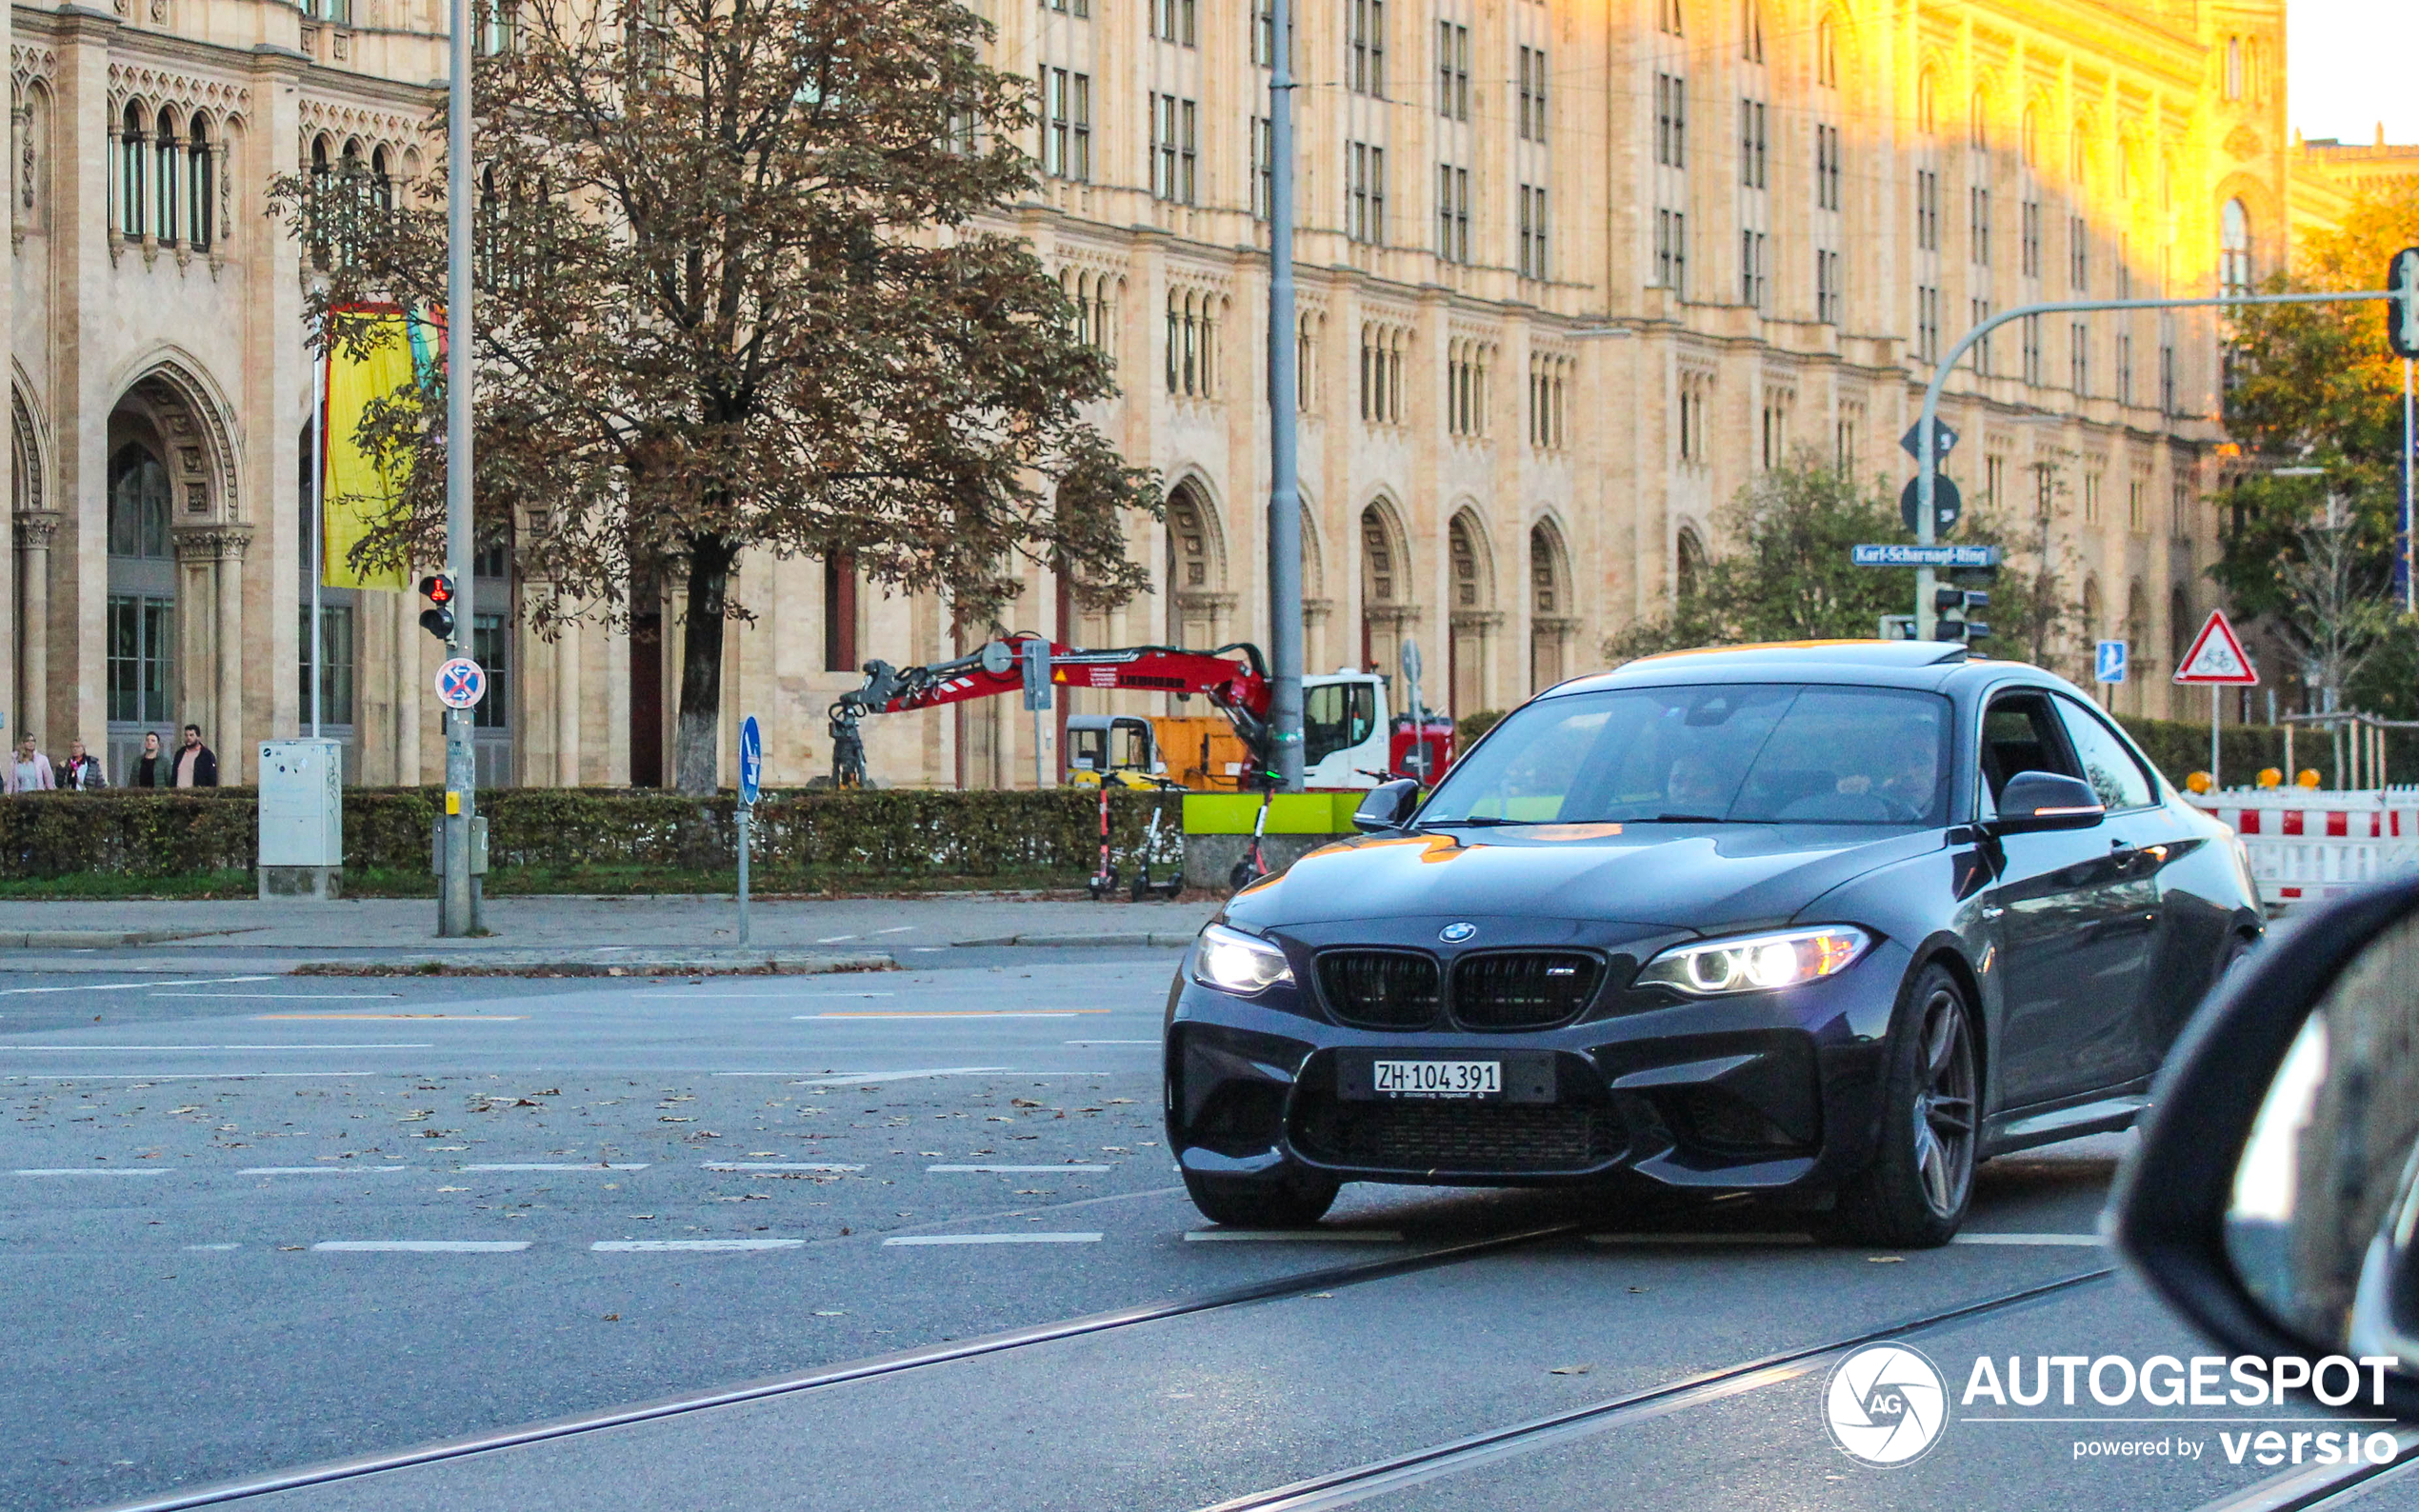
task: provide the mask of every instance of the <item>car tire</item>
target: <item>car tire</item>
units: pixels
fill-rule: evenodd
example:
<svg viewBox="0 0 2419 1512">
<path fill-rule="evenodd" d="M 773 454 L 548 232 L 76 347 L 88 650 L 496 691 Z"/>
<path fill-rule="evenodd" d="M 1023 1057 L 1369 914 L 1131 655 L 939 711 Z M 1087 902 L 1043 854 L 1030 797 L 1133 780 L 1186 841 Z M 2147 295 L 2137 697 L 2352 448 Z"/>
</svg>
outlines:
<svg viewBox="0 0 2419 1512">
<path fill-rule="evenodd" d="M 1948 1243 L 1961 1225 L 1970 1204 L 1977 1148 L 1979 1067 L 1973 1032 L 1973 1012 L 1963 985 L 1953 973 L 1935 964 L 1917 976 L 1888 1050 L 1880 1143 L 1870 1165 L 1845 1183 L 1821 1235 L 1831 1242 L 1899 1248 L 1929 1248 Z"/>
<path fill-rule="evenodd" d="M 1279 1179 L 1248 1179 L 1184 1172 L 1184 1182 L 1193 1205 L 1210 1221 L 1229 1227 L 1272 1229 L 1303 1228 L 1318 1223 L 1333 1204 L 1341 1185 L 1339 1179 L 1293 1169 Z"/>
</svg>

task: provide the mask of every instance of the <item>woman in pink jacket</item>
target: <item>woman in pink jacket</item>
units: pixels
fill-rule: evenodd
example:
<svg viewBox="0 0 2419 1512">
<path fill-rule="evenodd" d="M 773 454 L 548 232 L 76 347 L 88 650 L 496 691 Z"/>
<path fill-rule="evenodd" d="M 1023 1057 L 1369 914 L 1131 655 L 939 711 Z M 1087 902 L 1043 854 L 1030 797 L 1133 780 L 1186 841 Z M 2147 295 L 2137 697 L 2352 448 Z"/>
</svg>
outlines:
<svg viewBox="0 0 2419 1512">
<path fill-rule="evenodd" d="M 0 766 L 0 789 L 10 795 L 26 791 L 54 789 L 56 785 L 52 769 L 48 758 L 37 750 L 34 738 L 29 733 L 20 742 L 12 759 Z"/>
</svg>

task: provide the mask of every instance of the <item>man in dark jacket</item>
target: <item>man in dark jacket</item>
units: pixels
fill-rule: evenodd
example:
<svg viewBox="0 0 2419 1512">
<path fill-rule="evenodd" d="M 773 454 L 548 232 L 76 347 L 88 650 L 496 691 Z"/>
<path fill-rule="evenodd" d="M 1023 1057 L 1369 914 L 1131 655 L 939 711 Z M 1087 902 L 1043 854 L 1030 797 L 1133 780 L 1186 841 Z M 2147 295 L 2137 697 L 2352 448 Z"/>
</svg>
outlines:
<svg viewBox="0 0 2419 1512">
<path fill-rule="evenodd" d="M 184 726 L 184 742 L 174 761 L 172 786 L 178 787 L 215 787 L 218 784 L 218 771 L 214 753 L 202 743 L 201 732 L 196 725 L 189 724 Z"/>
<path fill-rule="evenodd" d="M 166 786 L 167 773 L 165 769 L 168 764 L 162 749 L 162 743 L 157 732 L 145 732 L 141 753 L 127 783 L 128 787 L 155 788 Z"/>
</svg>

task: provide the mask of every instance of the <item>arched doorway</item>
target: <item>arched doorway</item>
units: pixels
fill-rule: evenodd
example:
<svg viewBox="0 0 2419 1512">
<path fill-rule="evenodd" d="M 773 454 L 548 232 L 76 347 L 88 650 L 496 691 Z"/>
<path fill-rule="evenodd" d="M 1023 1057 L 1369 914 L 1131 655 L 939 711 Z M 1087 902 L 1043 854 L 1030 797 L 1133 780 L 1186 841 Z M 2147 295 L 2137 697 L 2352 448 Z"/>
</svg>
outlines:
<svg viewBox="0 0 2419 1512">
<path fill-rule="evenodd" d="M 1694 599 L 1704 586 L 1709 561 L 1702 540 L 1692 527 L 1683 527 L 1676 537 L 1674 556 L 1673 598 L 1675 605 L 1684 605 Z"/>
<path fill-rule="evenodd" d="M 0 743 L 12 743 L 16 735 L 31 733 L 43 748 L 50 749 L 48 709 L 50 687 L 48 648 L 50 547 L 59 523 L 59 513 L 48 508 L 40 434 L 23 391 L 12 385 L 12 481 L 13 591 L 9 601 L 14 611 L 15 683 L 0 686 L 20 712 L 21 728 L 15 732 L 0 732 Z"/>
<path fill-rule="evenodd" d="M 1577 626 L 1570 596 L 1568 558 L 1558 532 L 1549 522 L 1540 522 L 1529 531 L 1529 691 L 1534 694 L 1569 677 L 1566 662 L 1568 642 Z"/>
<path fill-rule="evenodd" d="M 1484 528 L 1472 509 L 1463 508 L 1449 522 L 1448 538 L 1450 593 L 1448 688 L 1450 712 L 1456 719 L 1488 707 L 1493 632 L 1502 616 L 1495 607 L 1492 559 Z"/>
<path fill-rule="evenodd" d="M 221 411 L 190 373 L 163 364 L 129 387 L 113 407 L 108 422 L 107 509 L 107 598 L 104 610 L 102 699 L 112 780 L 132 767 L 146 732 L 158 731 L 171 747 L 176 726 L 194 723 L 217 756 L 221 783 L 233 786 L 248 780 L 240 691 L 246 646 L 241 572 L 250 532 L 231 521 L 232 456 Z M 285 675 L 300 672 L 299 657 Z"/>
</svg>

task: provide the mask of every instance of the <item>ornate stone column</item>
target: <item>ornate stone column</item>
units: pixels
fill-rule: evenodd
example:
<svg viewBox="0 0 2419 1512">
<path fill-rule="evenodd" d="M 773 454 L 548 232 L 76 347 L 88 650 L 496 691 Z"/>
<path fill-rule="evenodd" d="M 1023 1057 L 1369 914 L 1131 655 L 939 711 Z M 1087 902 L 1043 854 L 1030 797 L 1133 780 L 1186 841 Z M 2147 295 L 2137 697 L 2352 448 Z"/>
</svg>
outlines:
<svg viewBox="0 0 2419 1512">
<path fill-rule="evenodd" d="M 14 535 L 20 588 L 18 597 L 21 682 L 13 700 L 20 723 L 19 728 L 6 733 L 9 745 L 27 732 L 48 746 L 47 713 L 50 694 L 48 665 L 48 561 L 50 545 L 61 519 L 54 509 L 18 512 L 14 517 Z"/>
<path fill-rule="evenodd" d="M 215 744 L 222 786 L 240 786 L 250 766 L 249 751 L 244 740 L 242 710 L 243 662 L 246 653 L 242 611 L 242 563 L 251 533 L 241 527 L 228 526 L 211 532 L 214 560 L 216 722 Z"/>
</svg>

